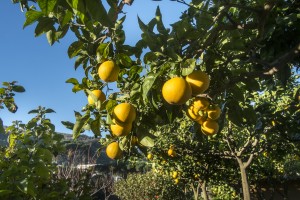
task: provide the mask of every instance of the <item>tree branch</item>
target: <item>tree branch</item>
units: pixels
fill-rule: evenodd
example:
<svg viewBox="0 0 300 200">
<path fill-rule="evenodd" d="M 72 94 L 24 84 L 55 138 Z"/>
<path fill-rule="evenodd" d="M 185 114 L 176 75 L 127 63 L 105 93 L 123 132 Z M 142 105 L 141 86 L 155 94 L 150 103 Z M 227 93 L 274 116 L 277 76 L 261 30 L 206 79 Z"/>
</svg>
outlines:
<svg viewBox="0 0 300 200">
<path fill-rule="evenodd" d="M 227 87 L 241 81 L 245 81 L 250 79 L 259 78 L 265 78 L 273 75 L 276 73 L 285 66 L 286 66 L 286 64 L 292 61 L 295 57 L 300 55 L 300 44 L 299 42 L 296 46 L 289 51 L 284 54 L 272 62 L 268 64 L 268 66 L 272 67 L 265 71 L 257 71 L 253 72 L 241 73 L 239 76 L 231 78 L 231 80 L 227 85 Z M 261 62 L 268 63 L 264 61 L 263 61 Z"/>
<path fill-rule="evenodd" d="M 251 155 L 250 153 L 250 156 L 245 164 L 244 162 L 243 164 L 244 168 L 247 168 L 251 163 L 254 157 L 254 156 L 253 152 Z"/>
</svg>

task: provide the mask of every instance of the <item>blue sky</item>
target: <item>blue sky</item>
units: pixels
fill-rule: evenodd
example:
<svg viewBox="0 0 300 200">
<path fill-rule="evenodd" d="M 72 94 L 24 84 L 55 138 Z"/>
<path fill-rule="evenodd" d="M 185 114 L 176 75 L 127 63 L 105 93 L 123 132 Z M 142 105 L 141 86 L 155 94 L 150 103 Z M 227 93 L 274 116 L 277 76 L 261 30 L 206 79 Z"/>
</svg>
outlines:
<svg viewBox="0 0 300 200">
<path fill-rule="evenodd" d="M 47 41 L 45 35 L 38 37 L 34 37 L 34 32 L 35 24 L 22 29 L 25 18 L 25 14 L 20 11 L 19 5 L 13 3 L 9 0 L 0 1 L 0 19 L 2 25 L 0 31 L 0 83 L 7 81 L 18 81 L 19 84 L 25 87 L 26 92 L 17 94 L 15 100 L 19 108 L 17 113 L 13 114 L 5 110 L 0 110 L 0 116 L 6 125 L 10 125 L 13 120 L 20 120 L 25 123 L 34 116 L 26 113 L 39 106 L 55 109 L 56 113 L 47 115 L 56 126 L 56 131 L 60 132 L 71 133 L 71 130 L 65 128 L 60 121 L 75 121 L 74 110 L 79 111 L 87 102 L 84 92 L 73 93 L 71 90 L 73 85 L 65 83 L 66 80 L 72 77 L 80 79 L 84 76 L 81 68 L 74 70 L 74 60 L 69 59 L 67 53 L 68 47 L 75 39 L 70 31 L 60 42 L 50 46 Z M 186 6 L 178 3 L 167 0 L 160 2 L 148 0 L 135 0 L 132 6 L 126 6 L 124 10 L 127 14 L 126 20 L 124 23 L 124 27 L 126 34 L 126 44 L 134 44 L 139 40 L 141 32 L 137 23 L 137 15 L 146 23 L 154 17 L 156 8 L 159 4 L 163 16 L 163 20 L 166 26 L 178 20 L 182 11 L 186 9 Z M 88 132 L 84 134 L 92 134 Z"/>
</svg>

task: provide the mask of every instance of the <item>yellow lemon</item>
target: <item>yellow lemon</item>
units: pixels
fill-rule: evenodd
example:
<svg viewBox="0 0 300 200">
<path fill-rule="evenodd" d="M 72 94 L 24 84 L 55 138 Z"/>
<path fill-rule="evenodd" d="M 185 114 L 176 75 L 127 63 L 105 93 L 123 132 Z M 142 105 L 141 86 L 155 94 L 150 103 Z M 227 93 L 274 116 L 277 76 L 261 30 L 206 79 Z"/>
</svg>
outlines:
<svg viewBox="0 0 300 200">
<path fill-rule="evenodd" d="M 193 95 L 197 95 L 202 93 L 206 91 L 209 87 L 210 81 L 209 77 L 205 72 L 199 71 L 195 71 L 193 72 L 187 76 L 186 77 L 186 81 L 190 84 L 192 89 L 192 93 Z"/>
<path fill-rule="evenodd" d="M 114 108 L 113 112 L 113 116 L 116 121 L 121 124 L 126 123 L 132 123 L 136 118 L 136 110 L 134 106 L 129 103 L 121 103 Z"/>
<path fill-rule="evenodd" d="M 119 72 L 120 70 L 119 66 L 116 65 L 114 61 L 105 61 L 99 66 L 98 70 L 98 74 L 101 80 L 105 81 L 106 82 L 112 82 L 117 81 Z"/>
<path fill-rule="evenodd" d="M 93 90 L 92 93 L 94 95 L 92 98 L 92 95 L 88 95 L 88 101 L 89 105 L 94 105 L 95 103 L 94 99 L 100 100 L 101 102 L 101 103 L 105 101 L 106 99 L 106 97 L 104 93 L 100 90 Z"/>
<path fill-rule="evenodd" d="M 206 135 L 210 135 L 209 136 L 213 135 L 217 133 L 219 129 L 219 126 L 217 122 L 212 120 L 208 120 L 204 122 L 203 123 L 201 127 L 202 132 Z"/>
<path fill-rule="evenodd" d="M 191 98 L 192 92 L 191 87 L 185 79 L 181 77 L 175 77 L 165 82 L 162 89 L 162 93 L 163 97 L 166 101 L 167 102 L 172 105 L 181 105 Z"/>
<path fill-rule="evenodd" d="M 112 159 L 116 159 L 121 158 L 122 154 L 122 150 L 120 148 L 118 143 L 117 142 L 113 142 L 109 144 L 106 148 L 106 153 L 108 157 Z"/>
</svg>

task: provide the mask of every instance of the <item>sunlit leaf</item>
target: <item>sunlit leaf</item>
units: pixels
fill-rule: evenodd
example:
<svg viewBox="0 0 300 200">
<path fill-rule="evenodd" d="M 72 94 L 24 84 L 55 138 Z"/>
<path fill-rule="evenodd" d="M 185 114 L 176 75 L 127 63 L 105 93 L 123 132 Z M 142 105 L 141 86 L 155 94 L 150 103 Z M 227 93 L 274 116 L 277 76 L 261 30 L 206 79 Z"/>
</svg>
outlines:
<svg viewBox="0 0 300 200">
<path fill-rule="evenodd" d="M 57 2 L 57 0 L 39 0 L 37 1 L 39 6 L 43 13 L 45 13 L 47 15 L 51 12 L 52 12 Z"/>
<path fill-rule="evenodd" d="M 30 10 L 26 12 L 25 17 L 26 15 L 26 20 L 23 26 L 23 28 L 24 28 L 29 25 L 33 24 L 35 22 L 41 17 L 43 16 L 43 13 L 35 10 Z"/>
</svg>

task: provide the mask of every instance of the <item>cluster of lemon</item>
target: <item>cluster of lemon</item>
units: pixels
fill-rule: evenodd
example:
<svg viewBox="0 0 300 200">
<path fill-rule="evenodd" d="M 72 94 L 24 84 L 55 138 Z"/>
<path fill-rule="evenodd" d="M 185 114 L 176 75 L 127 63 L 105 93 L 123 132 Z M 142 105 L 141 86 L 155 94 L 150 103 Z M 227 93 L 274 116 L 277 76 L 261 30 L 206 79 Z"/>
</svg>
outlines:
<svg viewBox="0 0 300 200">
<path fill-rule="evenodd" d="M 172 105 L 180 105 L 185 104 L 188 100 L 192 99 L 192 96 L 196 96 L 188 107 L 187 111 L 187 115 L 193 120 L 197 122 L 201 125 L 201 129 L 204 134 L 208 135 L 212 135 L 217 133 L 219 129 L 219 126 L 216 120 L 218 119 L 221 113 L 221 110 L 218 105 L 211 104 L 208 98 L 204 97 L 197 97 L 197 95 L 202 94 L 209 88 L 210 82 L 209 76 L 204 72 L 196 70 L 184 78 L 182 77 L 176 77 L 172 78 L 164 83 L 162 90 L 162 94 L 165 101 Z"/>
<path fill-rule="evenodd" d="M 220 107 L 218 105 L 210 104 L 209 100 L 207 98 L 203 97 L 196 97 L 188 107 L 187 111 L 187 115 L 194 121 L 201 125 L 201 131 L 206 135 L 212 135 L 216 134 L 219 130 L 219 126 L 217 121 L 216 120 L 220 117 L 221 111 Z"/>
<path fill-rule="evenodd" d="M 136 109 L 132 104 L 128 103 L 121 103 L 114 107 L 113 112 L 113 117 L 112 122 L 113 122 L 110 126 L 111 134 L 117 137 L 126 136 L 131 132 L 132 128 L 132 124 L 136 118 Z M 113 82 L 117 81 L 120 70 L 119 66 L 113 61 L 106 61 L 99 65 L 98 74 L 101 80 L 105 82 Z M 122 155 L 122 151 L 119 146 L 118 142 L 112 142 L 107 146 L 106 151 L 107 156 L 112 159 L 119 159 Z M 88 102 L 90 105 L 94 105 L 96 100 L 102 102 L 106 101 L 106 97 L 104 93 L 100 90 L 93 90 L 92 93 L 88 97 Z"/>
</svg>

